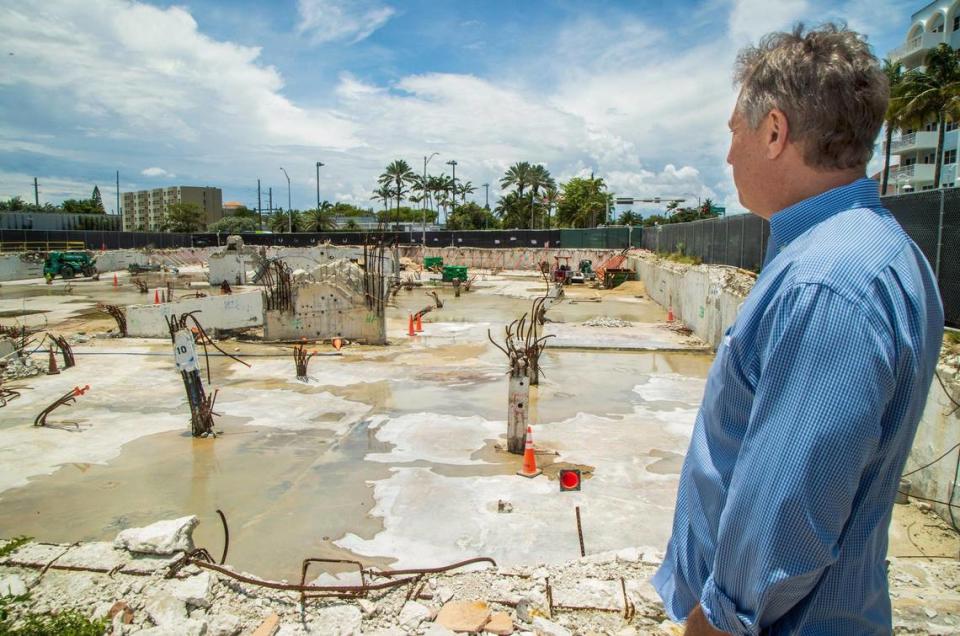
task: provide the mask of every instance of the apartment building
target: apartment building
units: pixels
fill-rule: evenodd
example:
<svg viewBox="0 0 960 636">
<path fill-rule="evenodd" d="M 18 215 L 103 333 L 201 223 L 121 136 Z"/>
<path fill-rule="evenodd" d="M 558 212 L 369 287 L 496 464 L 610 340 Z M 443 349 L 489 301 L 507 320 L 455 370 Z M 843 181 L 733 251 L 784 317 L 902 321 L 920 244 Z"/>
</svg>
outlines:
<svg viewBox="0 0 960 636">
<path fill-rule="evenodd" d="M 205 226 L 224 217 L 221 189 L 212 187 L 180 186 L 122 193 L 121 204 L 124 231 L 162 231 L 168 207 L 180 203 L 196 205 L 203 212 Z"/>
<path fill-rule="evenodd" d="M 888 57 L 891 61 L 900 63 L 905 70 L 922 69 L 927 53 L 941 43 L 945 43 L 956 49 L 960 49 L 960 0 L 934 0 L 912 15 L 904 44 L 888 53 Z M 891 144 L 891 155 L 899 155 L 899 166 L 892 167 L 889 174 L 888 193 L 933 189 L 938 134 L 936 122 L 930 122 L 920 129 L 907 129 L 895 134 Z M 948 122 L 942 151 L 943 163 L 940 182 L 942 187 L 954 187 L 958 185 L 957 158 L 960 135 L 957 122 Z"/>
</svg>

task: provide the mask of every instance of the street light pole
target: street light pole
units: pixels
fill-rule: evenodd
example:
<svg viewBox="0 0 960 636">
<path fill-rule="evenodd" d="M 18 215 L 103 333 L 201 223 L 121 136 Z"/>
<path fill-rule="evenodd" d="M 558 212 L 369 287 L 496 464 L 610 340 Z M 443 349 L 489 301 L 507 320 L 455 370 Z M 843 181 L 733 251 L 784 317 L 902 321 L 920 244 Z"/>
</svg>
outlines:
<svg viewBox="0 0 960 636">
<path fill-rule="evenodd" d="M 317 203 L 317 213 L 319 217 L 320 223 L 320 231 L 323 231 L 323 224 L 322 213 L 320 210 L 320 201 L 319 178 L 319 171 L 320 167 L 326 165 L 319 161 L 316 161 L 316 181 Z"/>
<path fill-rule="evenodd" d="M 288 207 L 287 211 L 288 217 L 288 233 L 292 233 L 292 216 L 291 193 L 291 184 L 290 179 L 287 173 L 283 167 L 280 167 L 281 171 L 285 174 L 288 184 Z"/>
<path fill-rule="evenodd" d="M 424 155 L 423 180 L 422 187 L 423 189 L 421 197 L 422 219 L 422 242 L 425 250 L 426 245 L 425 226 L 426 197 L 427 189 L 427 164 L 433 157 L 438 155 L 438 152 L 434 152 L 428 157 Z"/>
<path fill-rule="evenodd" d="M 451 214 L 455 214 L 456 206 L 456 167 L 459 163 L 455 160 L 451 160 L 445 163 L 452 166 L 453 193 L 451 205 Z"/>
</svg>

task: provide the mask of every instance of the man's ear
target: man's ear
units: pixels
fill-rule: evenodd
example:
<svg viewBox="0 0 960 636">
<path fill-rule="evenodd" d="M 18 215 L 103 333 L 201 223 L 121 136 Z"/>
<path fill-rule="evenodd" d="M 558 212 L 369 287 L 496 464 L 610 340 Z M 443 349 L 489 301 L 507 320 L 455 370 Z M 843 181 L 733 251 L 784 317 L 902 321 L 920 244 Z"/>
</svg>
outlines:
<svg viewBox="0 0 960 636">
<path fill-rule="evenodd" d="M 780 109 L 772 109 L 767 115 L 765 119 L 765 127 L 767 151 L 768 159 L 776 159 L 785 151 L 789 138 L 789 123 L 785 114 Z"/>
</svg>

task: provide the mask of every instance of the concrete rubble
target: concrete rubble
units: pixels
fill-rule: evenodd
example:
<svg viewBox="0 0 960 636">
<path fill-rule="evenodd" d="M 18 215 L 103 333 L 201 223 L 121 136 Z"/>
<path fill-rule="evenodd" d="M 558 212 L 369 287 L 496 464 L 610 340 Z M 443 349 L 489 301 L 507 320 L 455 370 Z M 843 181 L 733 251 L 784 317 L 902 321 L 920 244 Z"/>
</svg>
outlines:
<svg viewBox="0 0 960 636">
<path fill-rule="evenodd" d="M 151 568 L 136 570 L 129 566 L 145 557 L 107 544 L 56 545 L 27 543 L 0 561 L 0 591 L 16 593 L 31 585 L 30 599 L 10 606 L 14 616 L 29 612 L 74 609 L 94 618 L 110 617 L 113 634 L 218 634 L 224 636 L 255 632 L 295 635 L 306 634 L 448 634 L 452 633 L 525 634 L 679 634 L 680 627 L 668 619 L 649 581 L 663 555 L 651 547 L 637 547 L 595 554 L 557 565 L 534 564 L 503 569 L 481 564 L 473 569 L 426 575 L 415 584 L 369 593 L 360 599 L 310 598 L 301 608 L 299 595 L 248 584 L 193 565 L 182 568 L 173 579 L 164 577 L 176 557 L 154 561 Z M 889 578 L 894 611 L 894 634 L 946 634 L 960 631 L 960 564 L 955 560 L 890 557 Z M 86 557 L 55 561 L 51 569 L 38 577 L 41 567 L 63 552 Z M 186 529 L 182 519 L 147 526 Z M 190 534 L 169 532 L 165 546 Z M 96 568 L 102 572 L 59 570 L 66 563 L 75 568 Z M 938 518 L 927 512 L 931 524 Z"/>
<path fill-rule="evenodd" d="M 606 316 L 600 316 L 584 322 L 584 326 L 612 328 L 624 328 L 633 326 L 633 323 L 615 318 Z"/>
</svg>

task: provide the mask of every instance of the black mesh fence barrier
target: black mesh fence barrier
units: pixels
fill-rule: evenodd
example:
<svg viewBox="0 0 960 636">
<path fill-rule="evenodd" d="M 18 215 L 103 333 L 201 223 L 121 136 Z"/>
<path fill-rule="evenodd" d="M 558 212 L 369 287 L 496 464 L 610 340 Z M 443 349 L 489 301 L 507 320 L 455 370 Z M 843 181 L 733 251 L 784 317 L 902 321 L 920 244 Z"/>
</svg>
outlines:
<svg viewBox="0 0 960 636">
<path fill-rule="evenodd" d="M 659 253 L 678 254 L 698 259 L 706 263 L 725 264 L 755 271 L 760 269 L 769 234 L 769 227 L 766 221 L 754 215 L 745 214 L 683 223 L 670 224 L 644 228 L 641 243 L 642 247 Z"/>
<path fill-rule="evenodd" d="M 925 255 L 937 276 L 947 324 L 960 327 L 960 189 L 943 189 L 885 197 L 881 200 Z M 660 253 L 678 254 L 699 259 L 705 263 L 730 265 L 754 271 L 760 271 L 769 238 L 769 223 L 756 215 L 744 214 L 705 220 L 643 228 L 641 247 Z"/>
</svg>

